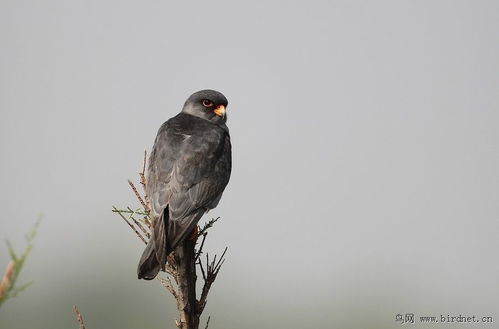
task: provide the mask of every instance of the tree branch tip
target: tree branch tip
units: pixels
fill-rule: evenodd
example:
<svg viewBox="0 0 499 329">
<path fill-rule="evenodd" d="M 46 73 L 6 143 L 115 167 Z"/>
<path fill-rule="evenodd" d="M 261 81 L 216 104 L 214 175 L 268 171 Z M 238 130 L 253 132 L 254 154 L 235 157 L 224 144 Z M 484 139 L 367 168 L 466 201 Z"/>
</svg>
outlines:
<svg viewBox="0 0 499 329">
<path fill-rule="evenodd" d="M 78 327 L 81 329 L 85 329 L 84 322 L 83 323 L 83 318 L 79 310 L 75 304 L 73 307 L 73 309 L 76 314 L 77 321 L 78 321 L 80 326 Z"/>
</svg>

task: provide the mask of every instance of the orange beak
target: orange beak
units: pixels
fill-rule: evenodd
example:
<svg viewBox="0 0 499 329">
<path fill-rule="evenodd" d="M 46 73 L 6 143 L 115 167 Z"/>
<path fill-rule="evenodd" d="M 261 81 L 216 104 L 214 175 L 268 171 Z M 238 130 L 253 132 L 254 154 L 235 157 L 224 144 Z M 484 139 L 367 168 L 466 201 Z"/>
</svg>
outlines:
<svg viewBox="0 0 499 329">
<path fill-rule="evenodd" d="M 224 117 L 225 116 L 225 112 L 226 110 L 224 105 L 220 105 L 216 107 L 214 111 L 215 114 L 220 117 Z"/>
</svg>

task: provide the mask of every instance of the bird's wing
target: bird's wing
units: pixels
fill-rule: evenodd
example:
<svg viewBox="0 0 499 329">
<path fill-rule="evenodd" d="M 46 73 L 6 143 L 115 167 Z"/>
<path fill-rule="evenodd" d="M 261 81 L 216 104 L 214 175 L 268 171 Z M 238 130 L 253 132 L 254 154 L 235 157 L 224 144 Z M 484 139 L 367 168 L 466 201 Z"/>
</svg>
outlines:
<svg viewBox="0 0 499 329">
<path fill-rule="evenodd" d="M 170 219 L 167 236 L 167 244 L 173 248 L 189 234 L 202 216 L 207 210 L 215 207 L 222 196 L 223 191 L 229 180 L 231 168 L 231 148 L 229 135 L 224 132 L 221 136 L 205 136 L 198 142 L 194 139 L 186 143 L 184 152 L 174 165 L 170 182 L 171 194 L 169 202 Z"/>
<path fill-rule="evenodd" d="M 154 219 L 159 218 L 168 203 L 170 196 L 170 191 L 169 186 L 172 170 L 179 153 L 178 149 L 181 142 L 178 138 L 177 130 L 170 119 L 162 125 L 158 131 L 149 159 L 148 164 L 146 191 L 151 206 L 152 214 Z"/>
<path fill-rule="evenodd" d="M 193 136 L 193 138 L 185 141 L 181 155 L 174 164 L 171 177 L 170 186 L 172 193 L 169 200 L 170 212 L 173 219 L 179 219 L 188 215 L 193 211 L 200 208 L 210 209 L 214 207 L 213 202 L 217 202 L 229 180 L 231 168 L 231 150 L 230 139 L 227 133 L 218 129 L 205 132 L 202 136 Z"/>
<path fill-rule="evenodd" d="M 169 211 L 169 220 L 167 236 L 168 243 L 172 248 L 187 235 L 205 211 L 216 206 L 229 179 L 231 168 L 231 147 L 229 135 L 226 131 L 209 123 L 189 118 L 188 122 L 177 116 L 169 121 L 160 128 L 151 155 L 148 173 L 148 193 L 155 219 L 168 205 Z"/>
</svg>

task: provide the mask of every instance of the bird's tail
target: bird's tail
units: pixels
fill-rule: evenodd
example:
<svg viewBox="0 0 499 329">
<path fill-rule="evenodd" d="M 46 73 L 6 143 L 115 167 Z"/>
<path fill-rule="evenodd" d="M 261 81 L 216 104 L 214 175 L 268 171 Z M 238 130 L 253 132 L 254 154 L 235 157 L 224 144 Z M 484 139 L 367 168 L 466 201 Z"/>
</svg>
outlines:
<svg viewBox="0 0 499 329">
<path fill-rule="evenodd" d="M 145 249 L 140 259 L 137 271 L 138 278 L 140 279 L 151 280 L 155 278 L 159 272 L 161 267 L 156 257 L 155 251 L 154 244 L 152 240 L 150 240 Z"/>
<path fill-rule="evenodd" d="M 167 255 L 171 252 L 171 248 L 167 247 L 166 229 L 168 226 L 169 214 L 169 210 L 167 206 L 153 227 L 151 237 L 140 259 L 137 270 L 137 274 L 139 279 L 151 280 L 155 278 L 161 269 L 165 266 Z"/>
<path fill-rule="evenodd" d="M 201 208 L 184 217 L 180 220 L 169 220 L 169 207 L 167 206 L 161 215 L 154 224 L 151 237 L 142 255 L 138 265 L 137 274 L 139 279 L 151 280 L 156 277 L 160 270 L 164 268 L 168 254 L 186 238 L 192 231 L 195 226 L 206 210 Z"/>
</svg>

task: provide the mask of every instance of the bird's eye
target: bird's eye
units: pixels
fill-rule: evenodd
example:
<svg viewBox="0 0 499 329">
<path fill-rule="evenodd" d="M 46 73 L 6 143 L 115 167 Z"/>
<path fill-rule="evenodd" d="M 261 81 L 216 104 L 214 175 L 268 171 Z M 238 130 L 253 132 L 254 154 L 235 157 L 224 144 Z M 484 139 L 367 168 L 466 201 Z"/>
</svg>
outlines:
<svg viewBox="0 0 499 329">
<path fill-rule="evenodd" d="M 205 99 L 203 100 L 202 101 L 202 105 L 205 107 L 212 107 L 214 105 L 212 101 Z"/>
</svg>

